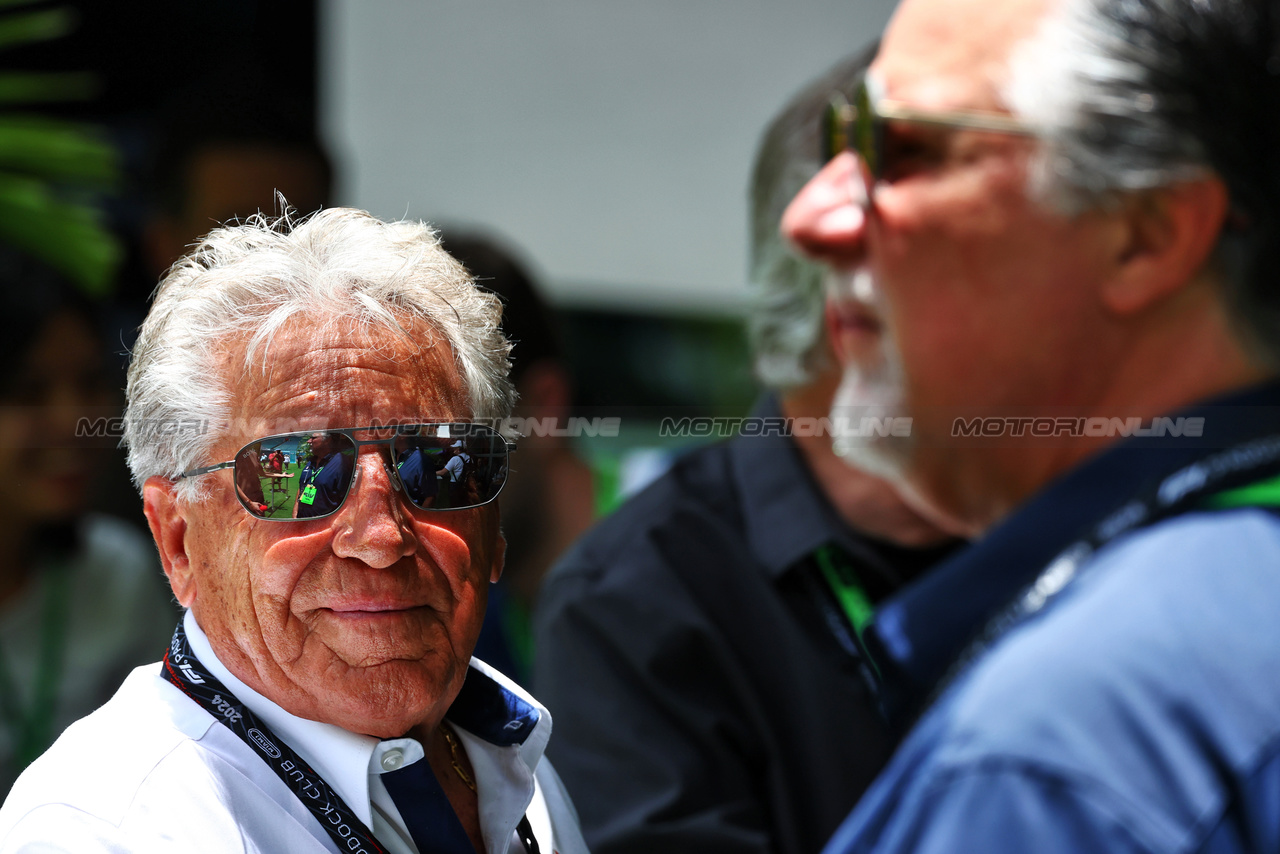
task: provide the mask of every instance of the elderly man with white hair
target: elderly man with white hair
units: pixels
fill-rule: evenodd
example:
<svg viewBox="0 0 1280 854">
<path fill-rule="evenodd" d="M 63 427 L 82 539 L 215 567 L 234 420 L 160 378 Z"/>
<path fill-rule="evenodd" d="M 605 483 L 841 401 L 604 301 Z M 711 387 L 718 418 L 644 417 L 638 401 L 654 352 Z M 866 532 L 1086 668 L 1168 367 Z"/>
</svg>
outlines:
<svg viewBox="0 0 1280 854">
<path fill-rule="evenodd" d="M 487 586 L 501 574 L 504 546 L 494 501 L 506 474 L 508 443 L 491 425 L 509 414 L 508 345 L 499 330 L 500 303 L 477 287 L 424 224 L 381 222 L 362 212 L 332 208 L 301 222 L 253 220 L 213 231 L 164 277 L 138 341 L 129 377 L 126 435 L 131 466 L 173 595 L 188 609 L 161 664 L 137 669 L 107 705 L 75 725 L 23 775 L 0 812 L 0 851 L 517 852 L 584 851 L 570 802 L 542 754 L 552 727 L 546 709 L 471 655 L 485 610 Z M 457 442 L 474 461 L 474 482 L 448 510 L 435 510 L 419 479 L 401 480 L 398 467 L 412 458 L 442 459 Z M 301 489 L 289 470 L 263 503 L 242 498 L 235 487 L 266 452 L 297 461 L 306 446 L 324 455 L 323 468 Z"/>
<path fill-rule="evenodd" d="M 895 717 L 916 725 L 830 846 L 830 852 L 1146 852 L 1276 852 L 1280 842 L 1280 382 L 1280 3 L 1265 0 L 903 0 L 863 81 L 834 95 L 826 125 L 833 158 L 793 201 L 782 226 L 790 239 L 832 270 L 834 335 L 846 361 L 849 397 L 912 419 L 911 435 L 842 446 L 844 451 L 979 536 L 974 545 L 883 605 L 865 634 Z"/>
</svg>

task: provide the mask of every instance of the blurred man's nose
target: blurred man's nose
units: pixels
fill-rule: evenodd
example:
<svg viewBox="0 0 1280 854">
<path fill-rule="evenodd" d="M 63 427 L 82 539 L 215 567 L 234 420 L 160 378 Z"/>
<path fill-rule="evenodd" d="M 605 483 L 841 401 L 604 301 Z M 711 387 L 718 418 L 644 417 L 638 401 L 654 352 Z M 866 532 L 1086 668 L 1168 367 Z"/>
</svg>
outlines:
<svg viewBox="0 0 1280 854">
<path fill-rule="evenodd" d="M 805 185 L 788 206 L 782 218 L 780 227 L 783 236 L 803 254 L 836 268 L 845 268 L 857 265 L 863 261 L 866 217 L 864 195 L 859 177 L 856 157 L 850 152 L 844 152 L 833 159 Z"/>
</svg>

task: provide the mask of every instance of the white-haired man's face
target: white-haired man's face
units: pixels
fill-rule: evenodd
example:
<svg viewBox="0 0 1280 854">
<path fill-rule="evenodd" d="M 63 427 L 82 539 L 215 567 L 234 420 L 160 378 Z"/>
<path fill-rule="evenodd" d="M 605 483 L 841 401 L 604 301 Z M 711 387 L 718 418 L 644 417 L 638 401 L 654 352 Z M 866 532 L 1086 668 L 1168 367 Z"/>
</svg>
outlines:
<svg viewBox="0 0 1280 854">
<path fill-rule="evenodd" d="M 1015 414 L 1076 401 L 1079 386 L 1097 379 L 1081 376 L 1080 355 L 1102 315 L 1089 283 L 1100 279 L 1115 249 L 1103 217 L 1066 218 L 1044 210 L 1026 197 L 1028 165 L 1037 143 L 1028 136 L 892 121 L 886 123 L 881 174 L 868 201 L 859 161 L 851 151 L 838 155 L 797 195 L 783 218 L 783 233 L 804 252 L 831 267 L 836 284 L 829 312 L 832 340 L 849 370 L 838 406 L 869 403 L 912 418 L 910 438 L 880 442 L 854 455 L 862 465 L 893 474 L 941 512 L 979 527 L 1007 510 L 984 493 L 993 479 L 1038 481 L 1037 463 L 1003 458 L 1001 447 L 956 445 L 950 438 L 956 417 Z M 1012 48 L 1033 32 L 1045 10 L 1041 0 L 906 0 L 893 21 L 871 70 L 887 97 L 918 111 L 1005 112 L 998 92 Z M 1007 482 L 990 494 L 1016 491 Z"/>
<path fill-rule="evenodd" d="M 415 509 L 397 489 L 383 445 L 358 448 L 355 481 L 340 509 L 325 518 L 272 521 L 252 517 L 237 499 L 230 471 L 205 474 L 208 496 L 192 504 L 177 501 L 169 482 L 151 478 L 144 491 L 148 514 L 178 600 L 191 609 L 224 664 L 249 685 L 293 714 L 379 737 L 401 736 L 416 725 L 435 726 L 459 691 L 484 616 L 488 586 L 501 572 L 504 544 L 498 529 L 497 505 L 445 512 Z M 243 352 L 232 346 L 222 360 L 234 388 L 233 431 L 219 438 L 207 463 L 233 458 L 238 447 L 286 426 L 293 431 L 429 421 L 464 422 L 470 415 L 467 395 L 448 346 L 423 325 L 408 324 L 409 336 L 360 329 L 355 323 L 326 326 L 293 321 L 267 347 L 267 369 L 242 372 Z"/>
</svg>

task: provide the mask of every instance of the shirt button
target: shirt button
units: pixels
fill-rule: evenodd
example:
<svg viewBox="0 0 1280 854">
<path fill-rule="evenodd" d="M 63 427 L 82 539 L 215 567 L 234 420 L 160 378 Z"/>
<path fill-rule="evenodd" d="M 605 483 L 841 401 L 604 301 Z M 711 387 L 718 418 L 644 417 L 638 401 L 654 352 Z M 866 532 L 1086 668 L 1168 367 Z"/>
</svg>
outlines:
<svg viewBox="0 0 1280 854">
<path fill-rule="evenodd" d="M 403 751 L 397 748 L 394 748 L 387 751 L 382 757 L 380 761 L 382 768 L 386 771 L 393 771 L 399 768 L 403 763 Z"/>
</svg>

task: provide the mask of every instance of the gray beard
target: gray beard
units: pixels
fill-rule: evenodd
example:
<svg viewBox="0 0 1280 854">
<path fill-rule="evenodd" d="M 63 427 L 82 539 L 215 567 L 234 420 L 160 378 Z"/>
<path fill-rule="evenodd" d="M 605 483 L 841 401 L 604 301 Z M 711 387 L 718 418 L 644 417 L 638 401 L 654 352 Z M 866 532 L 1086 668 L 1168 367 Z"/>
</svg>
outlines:
<svg viewBox="0 0 1280 854">
<path fill-rule="evenodd" d="M 901 483 L 913 440 L 911 436 L 882 435 L 875 427 L 888 419 L 910 417 L 906 401 L 904 373 L 895 343 L 887 332 L 882 332 L 878 357 L 872 366 L 849 362 L 845 365 L 842 380 L 832 401 L 833 451 L 851 466 L 894 482 Z M 871 302 L 874 298 L 869 273 L 859 270 L 838 283 L 833 275 L 828 281 L 828 292 Z"/>
</svg>

